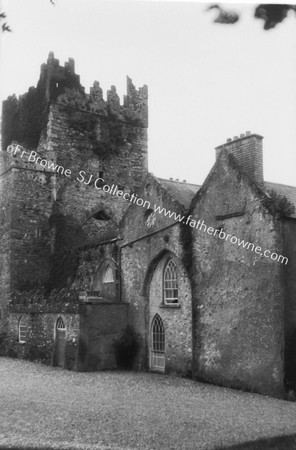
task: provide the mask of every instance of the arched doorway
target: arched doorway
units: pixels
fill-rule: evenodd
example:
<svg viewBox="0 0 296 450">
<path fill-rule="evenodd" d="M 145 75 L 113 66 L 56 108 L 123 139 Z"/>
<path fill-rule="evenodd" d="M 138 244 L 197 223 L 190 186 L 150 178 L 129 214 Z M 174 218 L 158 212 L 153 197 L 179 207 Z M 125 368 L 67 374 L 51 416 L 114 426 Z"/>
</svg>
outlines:
<svg viewBox="0 0 296 450">
<path fill-rule="evenodd" d="M 56 332 L 55 353 L 55 365 L 60 367 L 64 367 L 65 358 L 66 336 L 66 327 L 64 321 L 61 316 L 57 319 L 56 326 Z"/>
<path fill-rule="evenodd" d="M 165 331 L 162 319 L 157 313 L 152 320 L 151 328 L 150 345 L 150 369 L 155 371 L 164 372 L 165 368 Z"/>
</svg>

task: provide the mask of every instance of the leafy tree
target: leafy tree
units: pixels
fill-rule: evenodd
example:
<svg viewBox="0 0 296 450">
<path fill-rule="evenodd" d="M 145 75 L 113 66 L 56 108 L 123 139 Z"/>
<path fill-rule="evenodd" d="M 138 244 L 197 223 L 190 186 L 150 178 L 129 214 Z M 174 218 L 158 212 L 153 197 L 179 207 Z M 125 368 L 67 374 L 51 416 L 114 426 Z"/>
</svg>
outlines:
<svg viewBox="0 0 296 450">
<path fill-rule="evenodd" d="M 264 29 L 268 30 L 273 28 L 287 18 L 288 12 L 293 10 L 296 14 L 296 5 L 282 4 L 259 4 L 255 9 L 254 13 L 254 17 L 260 19 L 264 20 Z M 233 24 L 237 22 L 240 17 L 238 13 L 231 10 L 228 10 L 218 4 L 214 4 L 209 6 L 208 10 L 217 9 L 218 15 L 214 21 L 216 23 L 229 24 Z"/>
<path fill-rule="evenodd" d="M 3 32 L 8 31 L 6 32 L 10 32 L 12 31 L 7 23 L 7 22 L 2 23 L 6 18 L 6 13 L 4 12 L 0 12 L 0 20 L 2 31 Z"/>
<path fill-rule="evenodd" d="M 6 32 L 10 32 L 12 31 L 7 22 L 2 23 L 6 18 L 7 17 L 5 12 L 1 12 L 0 10 L 0 20 L 2 31 L 3 32 L 8 31 Z M 52 0 L 50 0 L 50 3 L 54 5 L 55 5 L 54 1 Z"/>
<path fill-rule="evenodd" d="M 287 18 L 288 12 L 292 10 L 296 13 L 296 5 L 284 4 L 259 4 L 255 9 L 254 13 L 254 17 L 264 20 L 264 29 L 268 30 L 273 28 Z M 209 6 L 208 10 L 217 9 L 218 15 L 214 21 L 215 23 L 228 24 L 233 24 L 237 22 L 240 17 L 238 13 L 231 10 L 228 10 L 218 4 L 214 4 Z M 8 22 L 3 22 L 6 18 L 6 13 L 0 11 L 0 20 L 2 31 L 3 32 L 7 31 L 10 32 L 12 31 L 7 23 Z M 55 5 L 55 1 L 50 0 L 51 5 Z"/>
</svg>

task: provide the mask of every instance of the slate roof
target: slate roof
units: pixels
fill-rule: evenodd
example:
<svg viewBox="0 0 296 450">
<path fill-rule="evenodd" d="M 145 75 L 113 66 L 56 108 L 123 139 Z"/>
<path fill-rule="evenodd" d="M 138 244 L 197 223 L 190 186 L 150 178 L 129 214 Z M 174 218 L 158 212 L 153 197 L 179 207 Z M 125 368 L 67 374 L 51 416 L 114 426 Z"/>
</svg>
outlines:
<svg viewBox="0 0 296 450">
<path fill-rule="evenodd" d="M 176 201 L 177 201 L 187 209 L 189 208 L 192 199 L 201 186 L 185 182 L 181 182 L 173 180 L 169 180 L 161 178 L 156 178 L 169 192 Z"/>
<path fill-rule="evenodd" d="M 191 184 L 193 183 L 182 182 L 160 178 L 156 179 L 166 188 L 176 201 L 177 201 L 181 204 L 187 209 L 189 208 L 192 199 L 198 190 L 200 189 L 201 185 Z M 275 190 L 277 192 L 281 195 L 284 195 L 295 207 L 295 213 L 290 216 L 291 217 L 296 218 L 296 187 L 277 183 L 269 182 L 265 182 L 265 187 L 267 191 Z"/>
<path fill-rule="evenodd" d="M 265 186 L 268 191 L 274 190 L 279 194 L 285 196 L 295 207 L 295 213 L 290 215 L 290 217 L 296 218 L 296 187 L 270 182 L 264 182 Z"/>
</svg>

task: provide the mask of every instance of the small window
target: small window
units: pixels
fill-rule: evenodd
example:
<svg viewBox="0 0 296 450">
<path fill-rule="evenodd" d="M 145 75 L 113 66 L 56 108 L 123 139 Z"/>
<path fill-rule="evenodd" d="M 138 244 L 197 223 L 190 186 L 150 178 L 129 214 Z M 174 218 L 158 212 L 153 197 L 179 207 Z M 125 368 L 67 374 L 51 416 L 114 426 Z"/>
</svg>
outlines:
<svg viewBox="0 0 296 450">
<path fill-rule="evenodd" d="M 97 211 L 92 217 L 97 220 L 106 221 L 110 220 L 110 218 L 108 214 L 103 210 L 99 210 L 101 211 Z"/>
<path fill-rule="evenodd" d="M 168 305 L 170 304 L 174 304 L 178 303 L 178 288 L 177 273 L 177 269 L 176 265 L 171 258 L 166 265 L 165 267 L 164 274 L 164 303 Z"/>
<path fill-rule="evenodd" d="M 103 279 L 103 283 L 113 283 L 114 281 L 113 272 L 110 266 L 107 266 L 107 268 L 104 275 Z"/>
<path fill-rule="evenodd" d="M 59 330 L 66 330 L 66 327 L 64 321 L 61 317 L 59 317 L 56 324 L 56 329 Z"/>
<path fill-rule="evenodd" d="M 153 228 L 156 222 L 156 214 L 154 210 L 153 209 L 149 209 L 145 212 L 144 217 L 144 223 L 147 228 Z"/>
<path fill-rule="evenodd" d="M 42 233 L 41 228 L 36 228 L 35 231 L 35 237 L 38 239 L 40 239 L 42 235 Z"/>
<path fill-rule="evenodd" d="M 20 343 L 24 343 L 26 342 L 27 334 L 27 329 L 26 320 L 24 316 L 21 316 L 19 320 L 19 341 Z"/>
</svg>

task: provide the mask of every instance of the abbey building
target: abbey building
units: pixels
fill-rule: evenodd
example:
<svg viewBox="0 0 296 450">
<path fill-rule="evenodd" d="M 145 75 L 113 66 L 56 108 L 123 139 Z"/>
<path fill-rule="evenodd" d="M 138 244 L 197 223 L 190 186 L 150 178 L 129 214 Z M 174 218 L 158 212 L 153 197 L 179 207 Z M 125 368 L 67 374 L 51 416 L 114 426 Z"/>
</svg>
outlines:
<svg viewBox="0 0 296 450">
<path fill-rule="evenodd" d="M 216 148 L 216 162 L 202 185 L 158 178 L 147 171 L 148 86 L 136 89 L 130 78 L 122 105 L 113 85 L 104 100 L 100 83 L 94 82 L 89 94 L 85 93 L 71 59 L 64 66 L 50 53 L 46 64 L 42 64 L 39 82 L 20 98 L 11 95 L 3 104 L 1 165 L 0 246 L 0 333 L 2 354 L 29 359 L 78 371 L 116 368 L 114 341 L 121 338 L 129 324 L 139 336 L 139 347 L 133 362 L 133 369 L 177 373 L 216 384 L 282 397 L 287 390 L 296 388 L 296 188 L 264 181 L 262 136 L 250 132 L 237 136 Z"/>
</svg>

